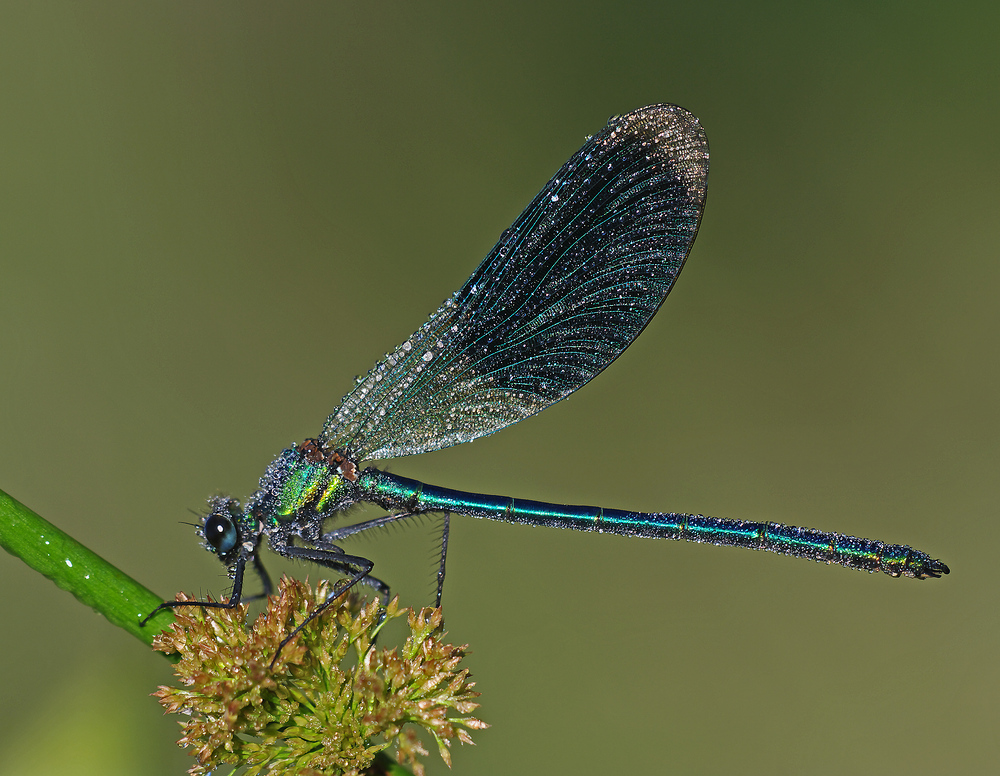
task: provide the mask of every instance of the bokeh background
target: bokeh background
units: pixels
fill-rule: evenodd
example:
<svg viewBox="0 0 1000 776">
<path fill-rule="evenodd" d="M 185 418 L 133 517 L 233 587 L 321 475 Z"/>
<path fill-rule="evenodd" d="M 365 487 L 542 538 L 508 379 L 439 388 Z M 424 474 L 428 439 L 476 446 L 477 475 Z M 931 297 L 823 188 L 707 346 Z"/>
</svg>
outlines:
<svg viewBox="0 0 1000 776">
<path fill-rule="evenodd" d="M 537 418 L 471 445 L 389 463 L 393 471 L 445 486 L 552 501 L 774 520 L 915 545 L 952 565 L 951 577 L 924 582 L 864 574 L 761 553 L 509 526 L 455 517 L 445 602 L 451 639 L 468 643 L 489 729 L 455 753 L 454 774 L 569 773 L 790 774 L 989 773 L 998 762 L 998 373 L 1000 204 L 998 7 L 995 3 L 315 3 L 5 3 L 0 17 L 0 486 L 163 595 L 227 591 L 225 575 L 183 522 L 215 491 L 246 497 L 273 454 L 316 431 L 355 377 L 402 340 L 459 285 L 548 177 L 608 116 L 654 102 L 677 102 L 701 117 L 712 146 L 711 192 L 698 243 L 669 301 L 633 348 L 595 382 Z M 0 555 L 0 773 L 177 774 L 189 765 L 150 692 L 170 677 L 166 662 L 8 555 Z M 436 524 L 355 542 L 410 605 L 432 602 Z M 448 772 L 432 755 L 430 774 Z"/>
</svg>

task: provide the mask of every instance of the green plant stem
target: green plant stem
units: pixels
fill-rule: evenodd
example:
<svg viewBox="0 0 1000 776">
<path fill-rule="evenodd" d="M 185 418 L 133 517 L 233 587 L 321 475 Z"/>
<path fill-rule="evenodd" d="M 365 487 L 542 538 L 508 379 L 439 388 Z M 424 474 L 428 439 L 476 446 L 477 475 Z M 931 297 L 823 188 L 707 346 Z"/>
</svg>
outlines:
<svg viewBox="0 0 1000 776">
<path fill-rule="evenodd" d="M 151 645 L 154 636 L 168 627 L 173 621 L 173 615 L 164 609 L 144 627 L 139 626 L 140 621 L 164 600 L 7 494 L 0 490 L 0 546 L 96 611 L 146 644 Z"/>
</svg>

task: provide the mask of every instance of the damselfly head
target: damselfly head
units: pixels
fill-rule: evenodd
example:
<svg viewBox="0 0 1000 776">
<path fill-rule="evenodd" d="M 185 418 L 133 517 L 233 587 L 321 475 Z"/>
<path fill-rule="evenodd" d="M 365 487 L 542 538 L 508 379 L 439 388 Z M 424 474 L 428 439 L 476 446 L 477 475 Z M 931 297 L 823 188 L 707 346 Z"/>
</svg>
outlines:
<svg viewBox="0 0 1000 776">
<path fill-rule="evenodd" d="M 218 556 L 223 563 L 229 566 L 236 562 L 241 544 L 245 538 L 241 534 L 242 508 L 237 500 L 229 497 L 218 496 L 209 500 L 210 509 L 198 530 L 206 548 Z"/>
</svg>

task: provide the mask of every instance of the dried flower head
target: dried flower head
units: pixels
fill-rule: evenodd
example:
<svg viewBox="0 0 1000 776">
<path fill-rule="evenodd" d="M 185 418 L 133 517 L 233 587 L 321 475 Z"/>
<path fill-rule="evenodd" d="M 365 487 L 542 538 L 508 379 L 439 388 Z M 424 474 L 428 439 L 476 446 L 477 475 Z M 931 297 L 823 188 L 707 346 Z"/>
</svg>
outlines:
<svg viewBox="0 0 1000 776">
<path fill-rule="evenodd" d="M 472 742 L 469 731 L 487 726 L 467 713 L 478 707 L 467 669 L 457 668 L 467 649 L 444 643 L 440 609 L 402 610 L 394 598 L 384 610 L 377 600 L 363 606 L 356 597 L 344 596 L 303 628 L 270 665 L 283 638 L 329 596 L 333 586 L 322 580 L 314 592 L 307 583 L 285 577 L 267 608 L 248 631 L 246 604 L 233 609 L 183 607 L 173 610 L 178 621 L 154 641 L 154 649 L 181 655 L 174 669 L 182 687 L 161 687 L 155 694 L 168 712 L 189 715 L 178 744 L 189 748 L 198 761 L 188 773 L 201 776 L 223 765 L 246 766 L 246 774 L 361 774 L 377 755 L 395 742 L 397 758 L 422 776 L 424 770 L 417 757 L 427 754 L 413 728 L 422 727 L 435 739 L 441 757 L 450 765 L 450 741 Z M 411 633 L 401 650 L 375 647 L 375 636 L 387 621 L 406 615 Z M 176 600 L 194 600 L 180 593 Z"/>
</svg>

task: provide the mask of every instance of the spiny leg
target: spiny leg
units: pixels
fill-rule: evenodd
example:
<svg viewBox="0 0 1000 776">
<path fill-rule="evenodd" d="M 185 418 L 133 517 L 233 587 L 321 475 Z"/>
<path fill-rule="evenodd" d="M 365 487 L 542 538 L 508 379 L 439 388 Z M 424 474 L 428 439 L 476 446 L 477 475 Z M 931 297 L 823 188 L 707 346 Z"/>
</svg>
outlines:
<svg viewBox="0 0 1000 776">
<path fill-rule="evenodd" d="M 344 573 L 350 578 L 339 583 L 325 601 L 310 612 L 308 616 L 280 643 L 270 665 L 271 669 L 284 648 L 304 627 L 318 616 L 335 601 L 357 584 L 369 579 L 383 586 L 388 593 L 388 587 L 368 575 L 374 566 L 374 562 L 360 556 L 348 555 L 339 550 L 301 547 L 288 544 L 279 549 L 280 554 L 293 559 L 307 560 L 335 571 Z"/>
<path fill-rule="evenodd" d="M 260 579 L 262 586 L 262 592 L 240 599 L 242 603 L 246 603 L 270 597 L 273 592 L 273 585 L 269 574 L 266 570 L 259 556 L 255 555 L 253 559 L 254 568 Z"/>
<path fill-rule="evenodd" d="M 334 543 L 347 537 L 373 529 L 380 528 L 420 513 L 407 512 L 387 515 L 334 529 L 322 535 L 320 539 L 314 543 L 315 547 L 343 554 L 343 550 Z M 387 605 L 390 599 L 391 593 L 389 585 L 376 577 L 367 575 L 359 582 L 375 589 L 382 599 L 383 606 Z"/>
<path fill-rule="evenodd" d="M 228 601 L 224 602 L 200 601 L 165 601 L 158 606 L 139 623 L 141 628 L 160 611 L 166 609 L 171 609 L 184 606 L 193 606 L 205 608 L 233 609 L 241 602 L 242 591 L 246 558 L 239 558 L 236 563 L 232 592 Z M 263 569 L 258 566 L 258 571 Z M 255 565 L 258 563 L 255 557 Z"/>
<path fill-rule="evenodd" d="M 335 529 L 323 535 L 320 541 L 315 544 L 319 547 L 328 546 L 331 550 L 340 551 L 333 543 L 349 536 L 376 528 L 383 527 L 399 521 L 426 512 L 405 512 L 388 515 Z M 436 607 L 440 608 L 442 599 L 450 525 L 450 513 L 444 512 L 439 566 L 437 574 Z M 384 589 L 385 601 L 388 601 L 388 586 L 375 578 L 370 578 L 374 583 L 362 581 L 379 590 Z"/>
<path fill-rule="evenodd" d="M 316 542 L 317 546 L 324 544 L 332 544 L 342 539 L 352 535 L 376 528 L 383 527 L 403 519 L 424 513 L 413 512 L 391 514 L 338 528 L 322 535 L 320 542 Z"/>
<path fill-rule="evenodd" d="M 442 600 L 446 560 L 450 527 L 450 513 L 444 511 L 441 539 L 441 547 L 439 567 L 437 575 L 437 586 L 436 607 L 440 610 Z"/>
<path fill-rule="evenodd" d="M 366 575 L 358 581 L 358 584 L 362 584 L 375 590 L 381 599 L 383 607 L 387 605 L 390 598 L 391 592 L 389 585 L 379 578 L 370 575 Z M 312 544 L 315 549 L 335 554 L 340 557 L 345 557 L 344 550 L 339 546 L 325 540 L 328 534 Z"/>
<path fill-rule="evenodd" d="M 316 541 L 312 543 L 314 547 L 339 554 L 344 554 L 344 550 L 335 543 L 344 538 L 369 530 L 386 526 L 403 519 L 412 516 L 416 513 L 401 513 L 388 515 L 335 529 L 324 534 Z M 387 604 L 390 596 L 390 588 L 384 581 L 369 575 L 359 582 L 376 590 L 383 599 L 383 604 Z"/>
</svg>

